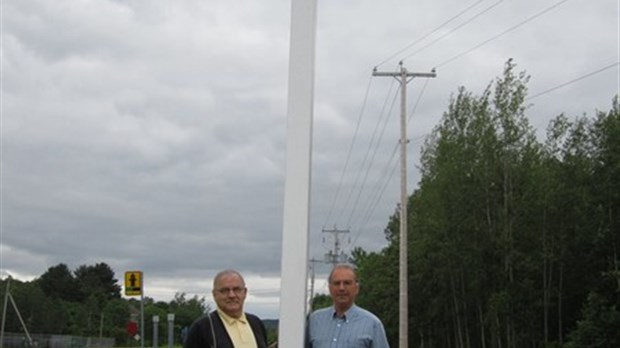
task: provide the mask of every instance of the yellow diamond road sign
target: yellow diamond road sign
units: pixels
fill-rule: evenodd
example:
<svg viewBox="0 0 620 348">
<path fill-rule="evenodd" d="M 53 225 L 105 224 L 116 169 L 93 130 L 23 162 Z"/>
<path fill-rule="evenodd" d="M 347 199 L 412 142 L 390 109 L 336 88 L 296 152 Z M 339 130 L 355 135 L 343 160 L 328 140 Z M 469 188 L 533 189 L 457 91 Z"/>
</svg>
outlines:
<svg viewBox="0 0 620 348">
<path fill-rule="evenodd" d="M 125 274 L 125 296 L 135 296 L 142 295 L 142 279 L 143 279 L 141 271 L 126 271 Z"/>
</svg>

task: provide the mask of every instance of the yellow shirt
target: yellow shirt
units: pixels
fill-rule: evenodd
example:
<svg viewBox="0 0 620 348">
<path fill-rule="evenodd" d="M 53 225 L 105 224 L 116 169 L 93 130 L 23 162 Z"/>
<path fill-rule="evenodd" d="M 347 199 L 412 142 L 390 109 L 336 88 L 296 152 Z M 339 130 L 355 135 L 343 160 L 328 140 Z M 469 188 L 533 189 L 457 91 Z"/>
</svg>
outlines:
<svg viewBox="0 0 620 348">
<path fill-rule="evenodd" d="M 244 312 L 240 318 L 234 318 L 229 316 L 220 310 L 218 309 L 217 311 L 224 325 L 227 332 L 230 337 L 235 348 L 257 348 L 256 341 L 250 325 Z"/>
</svg>

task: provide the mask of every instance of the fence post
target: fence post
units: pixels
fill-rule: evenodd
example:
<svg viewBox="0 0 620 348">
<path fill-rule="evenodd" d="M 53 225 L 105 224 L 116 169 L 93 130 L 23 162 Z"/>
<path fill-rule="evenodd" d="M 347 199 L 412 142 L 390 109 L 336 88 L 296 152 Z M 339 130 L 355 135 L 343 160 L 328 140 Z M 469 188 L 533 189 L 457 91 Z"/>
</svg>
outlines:
<svg viewBox="0 0 620 348">
<path fill-rule="evenodd" d="M 173 333 L 174 325 L 174 319 L 175 315 L 173 314 L 169 314 L 167 315 L 168 323 L 168 346 L 169 348 L 173 348 L 174 342 L 174 337 Z"/>
<path fill-rule="evenodd" d="M 159 317 L 158 315 L 154 315 L 152 318 L 153 326 L 153 348 L 157 348 L 158 346 L 158 329 Z"/>
</svg>

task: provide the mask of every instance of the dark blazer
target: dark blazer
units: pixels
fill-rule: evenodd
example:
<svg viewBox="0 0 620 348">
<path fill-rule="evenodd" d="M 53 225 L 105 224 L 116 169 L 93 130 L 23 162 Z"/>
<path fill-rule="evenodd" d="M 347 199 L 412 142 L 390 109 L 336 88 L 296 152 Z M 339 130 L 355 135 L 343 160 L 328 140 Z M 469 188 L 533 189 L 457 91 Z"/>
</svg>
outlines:
<svg viewBox="0 0 620 348">
<path fill-rule="evenodd" d="M 214 342 L 217 348 L 234 348 L 232 341 L 226 330 L 224 324 L 215 310 L 213 312 L 198 319 L 192 324 L 190 328 L 183 346 L 185 348 L 208 348 L 215 347 Z M 263 322 L 256 316 L 252 314 L 245 313 L 247 319 L 253 332 L 258 348 L 267 348 L 267 336 L 266 329 Z M 215 332 L 215 343 L 213 337 L 212 332 Z M 213 331 L 211 327 L 211 322 L 213 325 Z"/>
</svg>

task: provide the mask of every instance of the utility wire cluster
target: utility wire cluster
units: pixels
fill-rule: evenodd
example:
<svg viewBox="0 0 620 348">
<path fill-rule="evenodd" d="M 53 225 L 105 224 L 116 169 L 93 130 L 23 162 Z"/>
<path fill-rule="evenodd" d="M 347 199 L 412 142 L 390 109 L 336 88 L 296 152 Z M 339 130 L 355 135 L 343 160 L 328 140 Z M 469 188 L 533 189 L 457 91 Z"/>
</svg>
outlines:
<svg viewBox="0 0 620 348">
<path fill-rule="evenodd" d="M 354 150 L 358 145 L 358 138 L 368 105 L 370 93 L 373 83 L 372 77 L 367 85 L 356 127 L 344 164 L 337 187 L 323 226 L 324 229 L 331 224 L 353 230 L 355 235 L 350 247 L 355 247 L 358 240 L 362 234 L 366 232 L 374 212 L 379 205 L 390 183 L 393 179 L 397 166 L 396 155 L 398 147 L 397 139 L 390 155 L 382 165 L 376 163 L 379 146 L 383 141 L 383 137 L 398 96 L 398 88 L 394 91 L 395 82 L 391 84 L 387 93 L 383 98 L 383 105 L 374 127 L 371 139 L 359 168 L 355 170 L 355 177 L 353 185 L 349 190 L 343 203 L 339 206 L 347 173 L 351 171 L 351 161 Z M 498 7 L 506 0 L 499 0 L 477 11 L 464 21 L 418 49 L 410 52 L 411 49 L 458 19 L 465 16 L 487 0 L 477 0 L 452 16 L 438 26 L 380 62 L 375 68 L 383 65 L 401 55 L 400 63 L 426 50 L 448 36 L 462 29 Z M 434 67 L 443 67 L 506 35 L 563 5 L 570 0 L 560 0 L 473 46 L 447 59 L 441 60 Z M 619 66 L 620 62 L 615 62 L 530 96 L 527 100 L 533 99 L 602 72 Z M 380 175 L 371 187 L 369 197 L 364 200 L 365 204 L 360 214 L 358 208 L 368 181 L 371 172 L 377 165 L 381 166 Z M 409 115 L 409 121 L 414 115 L 427 87 L 427 79 Z M 413 140 L 414 142 L 421 141 L 425 136 Z M 348 211 L 347 220 L 342 219 Z"/>
</svg>

